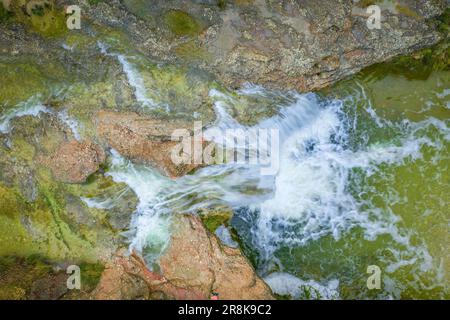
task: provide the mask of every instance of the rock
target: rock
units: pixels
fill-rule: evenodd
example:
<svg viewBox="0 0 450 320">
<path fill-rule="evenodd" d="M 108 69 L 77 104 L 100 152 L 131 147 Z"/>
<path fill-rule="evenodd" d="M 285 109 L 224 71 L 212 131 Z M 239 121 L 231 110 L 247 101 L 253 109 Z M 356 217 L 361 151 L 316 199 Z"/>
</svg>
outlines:
<svg viewBox="0 0 450 320">
<path fill-rule="evenodd" d="M 134 252 L 130 254 L 123 250 L 119 250 L 110 262 L 106 266 L 99 283 L 97 287 L 91 294 L 91 299 L 102 300 L 121 300 L 144 299 L 206 299 L 208 299 L 195 289 L 179 287 L 169 282 L 169 280 L 158 274 L 149 270 L 144 261 L 138 254 Z"/>
<path fill-rule="evenodd" d="M 171 141 L 171 136 L 174 130 L 179 129 L 189 129 L 190 124 L 176 120 L 172 121 L 158 120 L 140 116 L 135 113 L 121 113 L 101 110 L 97 114 L 97 125 L 98 135 L 106 140 L 107 144 L 118 151 L 122 155 L 135 161 L 144 162 L 152 165 L 158 169 L 162 173 L 172 177 L 179 177 L 199 166 L 195 164 L 182 164 L 178 165 L 174 164 L 171 158 L 172 149 L 179 143 L 175 141 Z"/>
<path fill-rule="evenodd" d="M 120 250 L 106 266 L 99 283 L 92 293 L 92 298 L 99 300 L 121 300 L 144 299 L 148 299 L 150 296 L 149 284 L 153 284 L 158 277 L 155 276 L 148 270 L 143 261 L 138 255 L 134 253 L 130 256 L 125 250 Z"/>
<path fill-rule="evenodd" d="M 213 293 L 219 293 L 219 299 L 273 299 L 272 294 L 268 286 L 256 275 L 255 271 L 247 260 L 238 249 L 222 246 L 214 235 L 207 231 L 198 217 L 185 215 L 176 217 L 173 223 L 173 232 L 170 245 L 159 261 L 161 273 L 149 271 L 144 262 L 136 253 L 129 255 L 120 250 L 111 262 L 106 267 L 99 284 L 92 294 L 94 299 L 134 299 L 138 298 L 159 299 L 210 299 Z"/>
<path fill-rule="evenodd" d="M 30 292 L 28 298 L 34 300 L 56 300 L 61 298 L 68 291 L 67 284 L 67 280 L 68 276 L 64 271 L 53 274 L 49 274 L 42 278 L 37 280 L 32 284 Z"/>
<path fill-rule="evenodd" d="M 219 294 L 219 299 L 271 299 L 272 295 L 269 288 L 256 274 L 249 262 L 242 254 L 240 250 L 222 246 L 216 237 L 207 231 L 198 217 L 182 215 L 174 218 L 174 228 L 169 247 L 160 260 L 160 265 L 162 273 L 170 282 L 184 288 L 192 288 L 199 292 L 203 298 L 209 299 L 213 292 Z"/>
<path fill-rule="evenodd" d="M 381 29 L 368 29 L 367 22 L 369 15 L 363 2 L 347 0 L 337 1 L 320 0 L 290 1 L 228 1 L 224 2 L 208 1 L 184 2 L 175 0 L 162 2 L 132 3 L 113 0 L 86 8 L 86 14 L 95 20 L 108 25 L 111 20 L 132 36 L 134 44 L 144 54 L 165 62 L 194 65 L 213 74 L 223 83 L 231 87 L 240 87 L 245 81 L 284 90 L 291 89 L 309 91 L 326 87 L 375 63 L 385 61 L 397 55 L 406 54 L 436 44 L 442 37 L 432 19 L 443 13 L 448 4 L 445 0 L 427 1 L 404 1 L 400 4 L 388 3 L 379 4 L 381 9 Z M 179 23 L 187 26 L 183 34 L 179 29 Z M 173 12 L 178 13 L 175 20 Z"/>
<path fill-rule="evenodd" d="M 83 141 L 81 142 L 73 140 L 60 145 L 53 154 L 48 157 L 41 157 L 40 161 L 48 166 L 57 180 L 69 183 L 82 183 L 86 181 L 87 177 L 96 172 L 99 168 L 100 164 L 104 162 L 106 158 L 104 151 L 97 145 L 91 141 Z"/>
</svg>

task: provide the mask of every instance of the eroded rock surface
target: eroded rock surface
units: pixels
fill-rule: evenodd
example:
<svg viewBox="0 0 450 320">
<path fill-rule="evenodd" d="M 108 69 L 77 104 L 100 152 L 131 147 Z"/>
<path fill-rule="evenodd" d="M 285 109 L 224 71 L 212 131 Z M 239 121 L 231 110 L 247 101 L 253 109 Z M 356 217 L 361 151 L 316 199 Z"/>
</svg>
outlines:
<svg viewBox="0 0 450 320">
<path fill-rule="evenodd" d="M 104 151 L 97 145 L 91 141 L 86 141 L 80 142 L 76 140 L 74 140 L 61 144 L 51 156 L 42 158 L 42 162 L 48 165 L 48 166 L 57 180 L 69 183 L 80 183 L 85 182 L 88 177 L 99 169 L 100 164 L 104 162 L 106 158 Z"/>
<path fill-rule="evenodd" d="M 238 87 L 244 82 L 251 82 L 281 89 L 293 89 L 308 91 L 325 87 L 372 64 L 381 62 L 400 54 L 405 54 L 437 43 L 442 37 L 437 31 L 433 18 L 443 13 L 448 4 L 445 0 L 383 2 L 373 1 L 381 7 L 381 29 L 368 29 L 367 24 L 368 16 L 366 2 L 346 0 L 335 1 L 321 0 L 287 1 L 177 1 L 135 2 L 112 0 L 86 9 L 90 17 L 103 23 L 120 27 L 133 36 L 136 46 L 146 54 L 167 62 L 177 62 L 194 64 L 214 74 L 222 82 L 233 87 Z M 180 24 L 187 27 L 180 29 Z"/>
<path fill-rule="evenodd" d="M 219 243 L 218 239 L 207 231 L 198 217 L 190 216 L 177 216 L 175 220 L 170 246 L 160 260 L 160 264 L 163 275 L 174 284 L 178 284 L 183 287 L 196 289 L 202 296 L 209 297 L 212 292 L 218 293 L 220 299 L 271 299 L 271 293 L 269 288 L 256 274 L 252 266 L 239 250 L 224 246 Z"/>
<path fill-rule="evenodd" d="M 210 299 L 213 293 L 219 293 L 219 299 L 273 299 L 272 294 L 269 288 L 256 274 L 253 268 L 247 260 L 238 249 L 234 249 L 221 245 L 216 237 L 207 231 L 198 217 L 190 216 L 178 216 L 174 219 L 173 228 L 174 228 L 169 247 L 160 259 L 159 263 L 162 273 L 150 272 L 142 259 L 135 253 L 129 256 L 123 252 L 119 252 L 107 266 L 103 274 L 99 285 L 93 293 L 93 297 L 97 299 L 134 299 L 138 298 L 179 299 Z"/>
<path fill-rule="evenodd" d="M 182 121 L 170 121 L 153 119 L 140 116 L 134 113 L 121 113 L 109 111 L 100 111 L 97 115 L 97 128 L 99 136 L 105 139 L 109 146 L 115 149 L 121 154 L 133 160 L 148 163 L 159 169 L 163 173 L 171 177 L 177 177 L 185 174 L 198 166 L 194 164 L 176 164 L 172 161 L 171 156 L 172 150 L 179 143 L 176 141 L 172 141 L 171 136 L 174 130 L 181 129 L 191 130 L 194 128 L 188 128 L 190 124 Z"/>
</svg>

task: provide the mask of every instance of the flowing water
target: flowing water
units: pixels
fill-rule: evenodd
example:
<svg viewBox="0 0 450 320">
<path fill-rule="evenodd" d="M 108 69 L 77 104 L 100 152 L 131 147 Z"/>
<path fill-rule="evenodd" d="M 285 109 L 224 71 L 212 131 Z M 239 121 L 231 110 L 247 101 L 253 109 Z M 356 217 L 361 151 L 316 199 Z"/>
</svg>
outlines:
<svg viewBox="0 0 450 320">
<path fill-rule="evenodd" d="M 362 74 L 326 92 L 319 94 L 291 92 L 281 93 L 250 85 L 237 92 L 228 92 L 215 88 L 210 91 L 217 120 L 205 133 L 205 137 L 223 143 L 216 133 L 226 129 L 256 130 L 261 129 L 276 129 L 279 133 L 279 171 L 274 175 L 261 175 L 260 164 L 228 163 L 209 166 L 175 180 L 161 176 L 151 167 L 133 164 L 112 149 L 107 174 L 117 182 L 126 183 L 140 199 L 128 233 L 131 248 L 142 252 L 151 266 L 170 241 L 170 216 L 181 213 L 196 214 L 199 210 L 224 206 L 232 208 L 234 215 L 231 221 L 232 233 L 259 273 L 278 295 L 296 298 L 323 298 L 328 299 L 351 298 L 450 298 L 449 213 L 450 83 L 449 72 L 434 72 L 425 79 L 409 79 L 403 76 L 386 73 L 381 76 L 375 70 Z M 239 123 L 232 115 L 237 97 L 260 97 L 277 105 L 277 111 L 273 116 L 260 119 L 250 126 Z M 127 55 L 119 53 L 99 42 L 98 46 L 102 53 L 116 58 L 135 93 L 136 100 L 144 108 L 155 106 L 138 70 Z M 23 104 L 0 118 L 0 133 L 9 132 L 12 118 L 49 112 L 46 107 L 33 100 Z M 369 276 L 367 268 L 374 265 L 381 269 L 381 288 L 369 290 L 366 283 Z M 83 199 L 89 206 L 107 209 L 122 199 L 120 193 L 113 199 Z M 76 139 L 82 139 L 77 122 L 61 110 L 57 115 L 72 131 Z M 239 152 L 246 152 L 255 146 L 241 144 Z"/>
<path fill-rule="evenodd" d="M 243 248 L 258 270 L 276 293 L 297 298 L 449 298 L 449 195 L 449 90 L 448 73 L 436 72 L 426 80 L 407 80 L 400 76 L 386 76 L 380 80 L 371 78 L 371 74 L 357 78 L 334 90 L 334 97 L 292 92 L 281 94 L 250 85 L 235 94 L 272 96 L 277 93 L 283 102 L 277 114 L 249 128 L 239 123 L 230 116 L 234 95 L 214 89 L 209 94 L 215 101 L 217 120 L 213 128 L 221 130 L 232 128 L 248 129 L 263 128 L 279 129 L 280 135 L 280 167 L 276 176 L 261 176 L 258 166 L 232 163 L 210 166 L 176 180 L 161 177 L 150 168 L 134 166 L 113 152 L 113 165 L 109 173 L 116 181 L 125 182 L 135 191 L 140 200 L 130 231 L 131 247 L 142 251 L 151 262 L 164 248 L 169 238 L 168 222 L 172 214 L 185 212 L 196 213 L 199 209 L 227 205 L 235 211 L 231 224 L 239 237 Z M 366 283 L 368 277 L 367 268 L 373 264 L 381 268 L 381 290 L 369 290 Z"/>
</svg>

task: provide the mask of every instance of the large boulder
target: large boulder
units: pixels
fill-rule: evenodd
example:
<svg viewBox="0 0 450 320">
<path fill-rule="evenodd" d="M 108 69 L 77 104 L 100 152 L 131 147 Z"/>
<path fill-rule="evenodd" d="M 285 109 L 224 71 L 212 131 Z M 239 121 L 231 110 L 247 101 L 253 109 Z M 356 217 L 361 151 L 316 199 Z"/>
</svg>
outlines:
<svg viewBox="0 0 450 320">
<path fill-rule="evenodd" d="M 135 46 L 145 54 L 165 62 L 174 62 L 197 66 L 213 74 L 223 83 L 231 87 L 238 87 L 246 81 L 280 89 L 293 89 L 309 91 L 326 87 L 373 64 L 385 61 L 397 55 L 406 54 L 436 44 L 442 37 L 433 18 L 443 13 L 448 4 L 446 0 L 420 1 L 407 0 L 394 2 L 341 0 L 337 1 L 321 0 L 281 1 L 262 0 L 248 1 L 171 1 L 135 2 L 113 0 L 85 8 L 86 14 L 101 23 L 108 24 L 113 21 L 132 36 Z M 381 29 L 369 29 L 366 24 L 371 14 L 367 12 L 369 4 L 378 4 L 381 10 Z"/>
<path fill-rule="evenodd" d="M 153 272 L 148 269 L 144 261 L 135 253 L 128 255 L 122 251 L 117 253 L 113 260 L 107 265 L 99 284 L 91 296 L 96 299 L 210 299 L 213 294 L 218 294 L 219 299 L 273 299 L 270 288 L 259 278 L 248 261 L 239 250 L 223 246 L 214 235 L 207 231 L 198 217 L 181 215 L 174 218 L 172 238 L 168 248 L 159 260 L 160 272 Z"/>
<path fill-rule="evenodd" d="M 149 164 L 155 167 L 162 173 L 171 177 L 179 177 L 199 166 L 195 164 L 176 164 L 172 161 L 171 156 L 172 150 L 179 143 L 176 141 L 172 141 L 171 136 L 175 129 L 189 129 L 190 124 L 182 121 L 174 120 L 159 120 L 141 116 L 135 113 L 123 113 L 102 110 L 97 113 L 97 125 L 98 135 L 105 140 L 109 146 L 115 149 L 122 155 L 132 160 Z"/>
<path fill-rule="evenodd" d="M 173 231 L 170 246 L 160 260 L 160 265 L 163 275 L 173 284 L 187 289 L 196 290 L 203 298 L 209 298 L 212 293 L 218 293 L 220 299 L 272 299 L 271 290 L 257 275 L 249 262 L 239 250 L 222 245 L 216 237 L 207 231 L 198 217 L 181 215 L 175 218 Z"/>
</svg>

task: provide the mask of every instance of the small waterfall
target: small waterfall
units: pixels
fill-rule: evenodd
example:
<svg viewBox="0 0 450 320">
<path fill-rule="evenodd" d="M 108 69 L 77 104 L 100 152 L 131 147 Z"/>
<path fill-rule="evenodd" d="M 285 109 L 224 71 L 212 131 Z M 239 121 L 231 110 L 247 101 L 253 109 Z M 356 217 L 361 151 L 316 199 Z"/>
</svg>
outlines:
<svg viewBox="0 0 450 320">
<path fill-rule="evenodd" d="M 0 116 L 0 133 L 7 134 L 11 129 L 10 122 L 15 118 L 17 118 L 29 115 L 30 116 L 37 117 L 41 113 L 51 113 L 45 106 L 38 102 L 37 102 L 35 98 L 31 98 L 25 102 L 20 104 L 15 108 L 10 111 L 5 113 L 5 114 Z"/>
<path fill-rule="evenodd" d="M 156 103 L 148 97 L 147 90 L 145 86 L 143 78 L 141 76 L 134 66 L 129 62 L 127 56 L 117 53 L 109 53 L 106 45 L 101 42 L 98 42 L 98 45 L 102 54 L 115 57 L 121 65 L 126 76 L 129 84 L 134 89 L 135 93 L 136 100 L 144 107 L 151 108 L 156 107 Z"/>
<path fill-rule="evenodd" d="M 134 249 L 143 253 L 145 258 L 149 262 L 153 261 L 165 248 L 169 241 L 170 234 L 169 232 L 170 214 L 160 204 L 164 199 L 164 192 L 170 188 L 171 180 L 161 176 L 155 170 L 143 166 L 135 165 L 121 157 L 117 151 L 111 150 L 112 156 L 111 167 L 107 174 L 112 177 L 115 182 L 119 182 L 126 183 L 134 192 L 138 196 L 139 202 L 136 211 L 131 222 L 131 229 L 130 234 L 131 238 L 130 250 Z"/>
<path fill-rule="evenodd" d="M 58 118 L 70 129 L 74 137 L 77 141 L 81 141 L 82 138 L 80 132 L 80 127 L 81 125 L 74 119 L 70 117 L 67 110 L 64 110 L 57 113 Z"/>
</svg>

